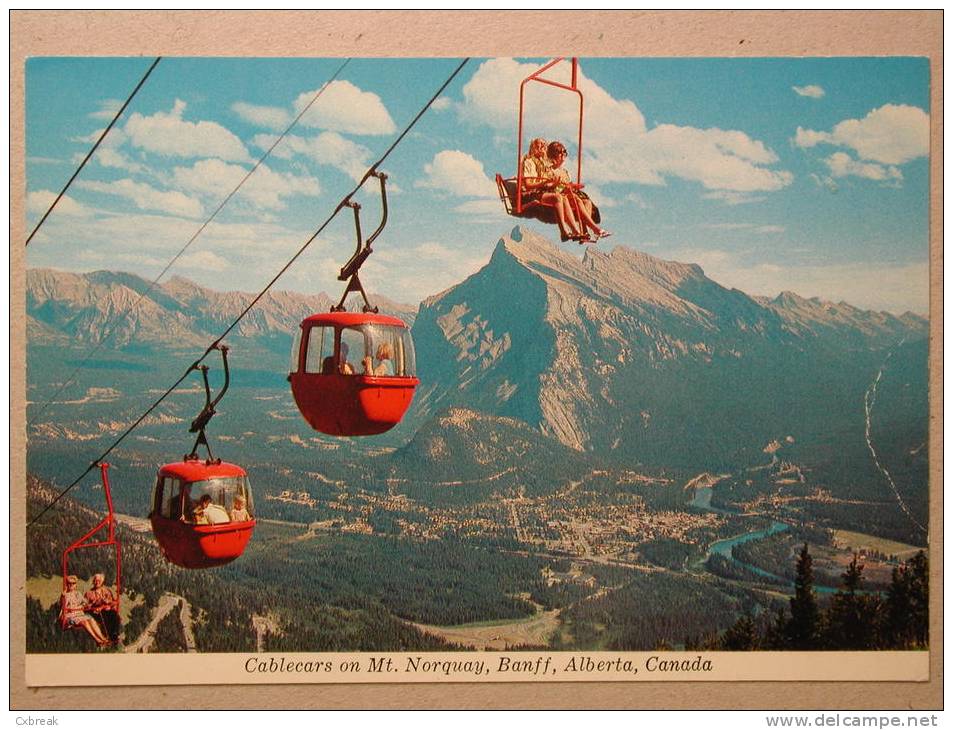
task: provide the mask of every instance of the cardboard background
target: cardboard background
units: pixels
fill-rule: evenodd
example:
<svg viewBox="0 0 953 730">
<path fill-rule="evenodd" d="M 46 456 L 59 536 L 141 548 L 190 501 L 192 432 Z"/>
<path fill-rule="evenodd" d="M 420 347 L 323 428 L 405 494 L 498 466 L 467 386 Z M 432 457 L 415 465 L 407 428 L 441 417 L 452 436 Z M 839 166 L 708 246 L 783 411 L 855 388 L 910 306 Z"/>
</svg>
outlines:
<svg viewBox="0 0 953 730">
<path fill-rule="evenodd" d="M 10 13 L 11 334 L 10 367 L 11 406 L 10 703 L 17 709 L 257 707 L 290 708 L 618 708 L 925 709 L 942 707 L 942 134 L 942 10 L 930 11 L 77 11 L 14 11 Z M 714 56 L 727 57 L 901 55 L 929 56 L 931 73 L 931 246 L 930 316 L 931 642 L 929 683 L 703 683 L 583 683 L 572 685 L 513 684 L 295 685 L 207 687 L 27 688 L 24 683 L 25 404 L 24 227 L 25 196 L 24 87 L 25 58 L 36 55 L 345 57 L 418 56 Z M 546 33 L 528 33 L 526 28 L 546 28 Z"/>
</svg>

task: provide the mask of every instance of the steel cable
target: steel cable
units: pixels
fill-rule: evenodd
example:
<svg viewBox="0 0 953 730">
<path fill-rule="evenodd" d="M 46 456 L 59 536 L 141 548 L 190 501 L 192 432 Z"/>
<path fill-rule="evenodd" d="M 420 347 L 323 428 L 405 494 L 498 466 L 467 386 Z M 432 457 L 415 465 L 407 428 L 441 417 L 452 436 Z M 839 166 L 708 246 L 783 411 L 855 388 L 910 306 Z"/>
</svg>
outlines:
<svg viewBox="0 0 953 730">
<path fill-rule="evenodd" d="M 369 177 L 382 164 L 469 61 L 466 57 L 457 67 L 380 158 L 365 172 L 357 186 L 342 198 L 331 214 L 269 282 L 263 289 L 225 330 L 222 334 L 213 341 L 196 361 L 192 363 L 182 376 L 170 387 L 96 459 L 71 483 L 60 492 L 38 515 L 28 522 L 27 527 L 32 526 L 36 522 L 91 471 L 129 435 L 154 409 L 168 397 L 204 359 L 238 324 L 331 222 L 354 194 L 358 192 Z"/>
<path fill-rule="evenodd" d="M 273 143 L 198 229 L 181 249 L 130 306 L 119 313 L 107 333 L 74 369 L 66 381 L 58 388 L 33 417 L 34 421 L 40 417 L 62 392 L 74 382 L 74 378 L 85 365 L 111 338 L 123 321 L 156 286 L 161 279 L 177 261 L 190 247 L 217 215 L 305 114 L 321 96 L 326 88 L 336 79 L 352 59 L 348 58 L 337 69 L 334 73 L 319 89 L 317 93 Z"/>
<path fill-rule="evenodd" d="M 66 184 L 49 207 L 26 240 L 25 247 L 28 245 L 67 190 L 117 121 L 137 93 L 151 74 L 162 58 L 161 56 L 156 58 L 132 92 L 82 161 L 77 169 L 69 179 Z"/>
</svg>

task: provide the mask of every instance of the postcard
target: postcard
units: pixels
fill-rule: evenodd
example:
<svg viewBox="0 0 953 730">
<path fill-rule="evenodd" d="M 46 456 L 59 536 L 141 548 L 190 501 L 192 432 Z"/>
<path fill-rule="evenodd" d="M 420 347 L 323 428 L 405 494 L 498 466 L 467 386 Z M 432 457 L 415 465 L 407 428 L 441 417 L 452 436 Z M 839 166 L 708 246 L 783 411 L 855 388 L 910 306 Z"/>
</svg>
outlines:
<svg viewBox="0 0 953 730">
<path fill-rule="evenodd" d="M 940 701 L 940 403 L 939 230 L 939 39 L 940 13 L 365 12 L 273 13 L 15 13 L 12 267 L 13 359 L 12 598 L 14 705 L 76 707 L 191 706 L 620 707 L 936 707 Z"/>
</svg>

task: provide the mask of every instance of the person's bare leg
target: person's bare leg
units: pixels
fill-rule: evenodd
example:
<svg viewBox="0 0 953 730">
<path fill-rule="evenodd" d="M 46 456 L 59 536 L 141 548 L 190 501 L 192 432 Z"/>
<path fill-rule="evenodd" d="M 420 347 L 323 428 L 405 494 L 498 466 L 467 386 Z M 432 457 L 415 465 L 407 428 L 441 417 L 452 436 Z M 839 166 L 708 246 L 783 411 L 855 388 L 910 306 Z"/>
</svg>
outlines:
<svg viewBox="0 0 953 730">
<path fill-rule="evenodd" d="M 551 192 L 543 195 L 540 199 L 542 203 L 553 206 L 556 210 L 558 227 L 560 228 L 561 237 L 565 240 L 577 235 L 567 222 L 564 209 L 562 196 Z"/>
<path fill-rule="evenodd" d="M 95 620 L 89 619 L 82 623 L 84 628 L 92 637 L 97 643 L 101 645 L 109 643 L 109 641 L 102 633 L 99 629 L 99 627 Z"/>
<path fill-rule="evenodd" d="M 565 195 L 558 195 L 562 211 L 562 215 L 570 231 L 570 237 L 577 238 L 584 235 L 584 230 L 580 225 L 576 218 L 568 197 Z"/>
<path fill-rule="evenodd" d="M 608 233 L 596 224 L 591 217 L 592 207 L 591 201 L 581 198 L 577 196 L 573 196 L 573 200 L 575 204 L 576 211 L 584 226 L 583 231 L 587 228 L 593 232 L 597 236 L 602 236 Z"/>
</svg>

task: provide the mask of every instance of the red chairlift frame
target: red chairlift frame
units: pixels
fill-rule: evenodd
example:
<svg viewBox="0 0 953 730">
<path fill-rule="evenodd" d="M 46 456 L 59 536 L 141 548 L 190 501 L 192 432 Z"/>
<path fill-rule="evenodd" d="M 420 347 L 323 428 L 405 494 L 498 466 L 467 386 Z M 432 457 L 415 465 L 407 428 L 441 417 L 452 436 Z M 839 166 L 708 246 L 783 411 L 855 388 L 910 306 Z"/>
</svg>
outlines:
<svg viewBox="0 0 953 730">
<path fill-rule="evenodd" d="M 579 124 L 577 158 L 577 170 L 576 183 L 581 184 L 581 173 L 584 101 L 582 93 L 577 87 L 578 73 L 578 57 L 571 57 L 571 84 L 567 85 L 550 79 L 542 78 L 541 74 L 561 62 L 566 57 L 560 57 L 551 61 L 540 68 L 521 82 L 518 127 L 516 204 L 515 211 L 518 215 L 523 213 L 522 198 L 523 178 L 521 160 L 522 152 L 524 101 L 525 88 L 527 83 L 533 81 L 574 92 L 579 97 Z"/>
<path fill-rule="evenodd" d="M 108 476 L 109 464 L 104 462 L 99 464 L 107 507 L 107 515 L 94 527 L 64 550 L 62 557 L 63 583 L 63 592 L 67 587 L 67 579 L 69 575 L 68 563 L 69 553 L 79 549 L 101 547 L 112 545 L 115 547 L 116 560 L 116 611 L 119 611 L 121 588 L 121 546 L 115 535 L 116 522 Z M 106 539 L 92 539 L 106 527 L 107 533 Z M 66 628 L 64 620 L 63 627 Z"/>
</svg>

